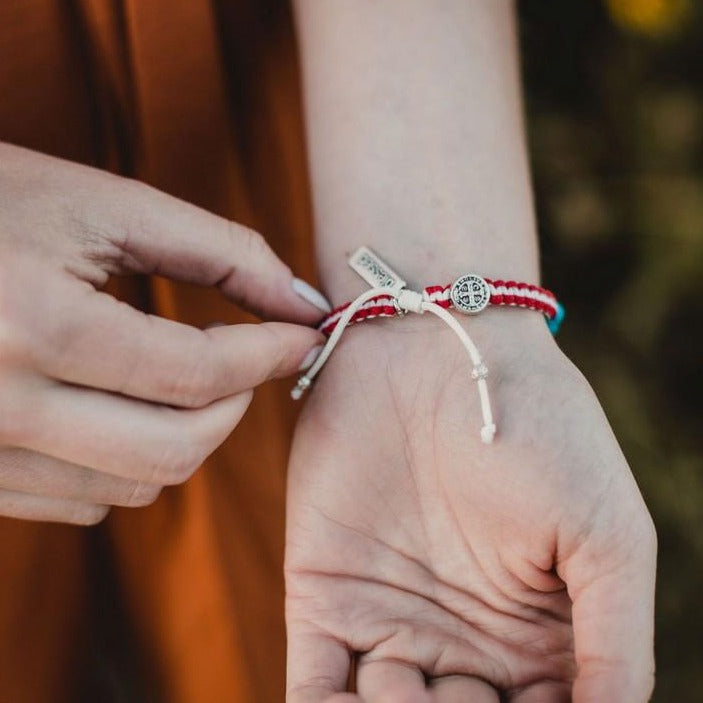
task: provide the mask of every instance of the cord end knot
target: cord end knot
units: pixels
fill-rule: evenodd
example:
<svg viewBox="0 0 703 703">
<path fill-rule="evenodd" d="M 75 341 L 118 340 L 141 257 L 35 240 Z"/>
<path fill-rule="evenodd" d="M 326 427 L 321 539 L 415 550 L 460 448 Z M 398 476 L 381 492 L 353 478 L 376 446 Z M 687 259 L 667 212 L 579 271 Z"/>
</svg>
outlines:
<svg viewBox="0 0 703 703">
<path fill-rule="evenodd" d="M 496 431 L 496 425 L 493 423 L 482 426 L 480 434 L 482 442 L 486 444 L 492 444 Z"/>
</svg>

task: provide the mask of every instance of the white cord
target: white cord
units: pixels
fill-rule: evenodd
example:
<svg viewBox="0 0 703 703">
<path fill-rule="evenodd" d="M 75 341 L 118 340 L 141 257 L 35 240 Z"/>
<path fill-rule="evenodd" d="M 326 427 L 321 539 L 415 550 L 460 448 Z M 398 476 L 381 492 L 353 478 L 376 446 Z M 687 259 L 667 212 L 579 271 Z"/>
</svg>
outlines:
<svg viewBox="0 0 703 703">
<path fill-rule="evenodd" d="M 292 398 L 296 400 L 300 398 L 329 358 L 353 316 L 362 305 L 375 296 L 384 295 L 393 297 L 401 311 L 421 314 L 426 311 L 432 313 L 443 321 L 455 332 L 468 354 L 473 364 L 471 378 L 477 382 L 484 425 L 483 423 L 480 434 L 483 443 L 492 443 L 497 428 L 493 418 L 486 379 L 488 370 L 482 359 L 478 350 L 468 334 L 455 318 L 445 309 L 430 300 L 426 293 L 420 293 L 403 288 L 399 291 L 391 291 L 387 288 L 371 288 L 360 295 L 350 303 L 339 319 L 319 356 L 307 372 L 300 377 L 296 385 L 291 391 Z"/>
<path fill-rule="evenodd" d="M 483 419 L 484 423 L 480 433 L 483 443 L 492 443 L 496 430 L 496 425 L 493 418 L 486 379 L 488 370 L 480 355 L 479 351 L 468 334 L 455 318 L 445 309 L 433 302 L 423 301 L 422 305 L 423 309 L 434 314 L 446 323 L 458 336 L 473 363 L 471 378 L 477 382 Z"/>
</svg>

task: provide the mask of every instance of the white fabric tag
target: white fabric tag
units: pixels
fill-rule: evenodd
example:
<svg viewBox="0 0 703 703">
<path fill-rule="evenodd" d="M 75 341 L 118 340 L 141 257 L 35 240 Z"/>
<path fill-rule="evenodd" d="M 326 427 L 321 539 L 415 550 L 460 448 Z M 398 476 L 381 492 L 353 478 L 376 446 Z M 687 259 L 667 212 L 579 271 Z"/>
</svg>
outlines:
<svg viewBox="0 0 703 703">
<path fill-rule="evenodd" d="M 372 251 L 367 247 L 361 246 L 354 252 L 348 260 L 349 266 L 369 284 L 373 288 L 388 288 L 392 290 L 400 290 L 406 286 L 406 282 L 381 259 Z"/>
</svg>

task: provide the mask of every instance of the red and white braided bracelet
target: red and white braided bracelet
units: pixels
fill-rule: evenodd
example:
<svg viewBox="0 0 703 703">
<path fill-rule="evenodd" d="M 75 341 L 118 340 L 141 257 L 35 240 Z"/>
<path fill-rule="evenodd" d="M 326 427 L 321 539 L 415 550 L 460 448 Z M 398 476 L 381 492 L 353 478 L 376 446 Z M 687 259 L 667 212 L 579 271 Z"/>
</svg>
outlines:
<svg viewBox="0 0 703 703">
<path fill-rule="evenodd" d="M 512 281 L 492 280 L 471 274 L 467 274 L 451 285 L 438 285 L 425 287 L 421 294 L 424 300 L 435 303 L 445 309 L 453 308 L 469 314 L 476 314 L 489 305 L 503 305 L 523 307 L 541 312 L 550 320 L 557 319 L 558 305 L 555 295 L 551 291 L 531 284 Z M 385 292 L 373 297 L 356 310 L 348 324 L 351 325 L 361 321 L 378 317 L 391 317 L 404 314 L 398 305 L 396 296 Z M 352 303 L 348 302 L 331 311 L 323 320 L 317 328 L 325 334 L 329 336 L 344 312 Z"/>
<path fill-rule="evenodd" d="M 294 399 L 299 399 L 327 360 L 347 327 L 352 324 L 377 317 L 402 316 L 409 312 L 420 313 L 429 312 L 438 317 L 454 331 L 465 348 L 472 362 L 471 378 L 477 382 L 483 421 L 480 435 L 483 442 L 492 443 L 496 430 L 491 408 L 486 379 L 489 372 L 477 348 L 466 331 L 448 311 L 450 307 L 467 314 L 477 314 L 490 305 L 505 305 L 523 307 L 543 313 L 554 334 L 563 317 L 564 309 L 549 290 L 530 284 L 511 281 L 489 280 L 475 274 L 465 274 L 449 286 L 429 286 L 418 292 L 407 289 L 405 281 L 373 252 L 365 247 L 360 247 L 349 259 L 350 266 L 372 287 L 354 300 L 335 309 L 320 323 L 319 329 L 329 337 L 327 343 L 310 369 L 300 377 L 291 394 Z"/>
</svg>

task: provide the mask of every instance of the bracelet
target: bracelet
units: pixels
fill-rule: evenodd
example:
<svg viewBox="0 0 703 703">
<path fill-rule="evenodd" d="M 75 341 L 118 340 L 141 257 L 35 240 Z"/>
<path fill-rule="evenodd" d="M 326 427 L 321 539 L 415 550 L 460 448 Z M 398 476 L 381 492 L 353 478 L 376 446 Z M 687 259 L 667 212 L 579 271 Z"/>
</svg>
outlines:
<svg viewBox="0 0 703 703">
<path fill-rule="evenodd" d="M 544 313 L 551 333 L 555 335 L 564 317 L 564 309 L 550 290 L 530 284 L 512 281 L 493 280 L 468 273 L 450 285 L 438 285 L 425 287 L 422 292 L 423 300 L 433 302 L 446 309 L 454 308 L 467 314 L 476 314 L 490 305 L 503 305 L 527 308 Z M 406 312 L 398 305 L 397 298 L 387 293 L 382 293 L 369 300 L 356 311 L 347 324 L 351 325 L 371 318 L 401 316 Z M 348 302 L 332 310 L 317 327 L 328 337 L 343 313 L 352 302 Z"/>
<path fill-rule="evenodd" d="M 549 290 L 530 284 L 508 281 L 493 281 L 474 274 L 463 275 L 450 286 L 429 286 L 418 292 L 407 289 L 405 281 L 373 252 L 366 247 L 361 247 L 350 257 L 348 264 L 372 287 L 352 301 L 333 310 L 319 325 L 319 329 L 330 337 L 311 368 L 300 377 L 290 394 L 297 401 L 311 385 L 313 380 L 331 354 L 343 333 L 349 325 L 376 317 L 402 316 L 410 312 L 421 314 L 429 312 L 438 317 L 453 330 L 466 350 L 472 362 L 471 378 L 477 382 L 483 421 L 480 434 L 483 443 L 492 443 L 497 429 L 493 418 L 487 384 L 488 369 L 475 345 L 466 331 L 448 311 L 450 307 L 469 315 L 480 313 L 489 305 L 506 305 L 528 308 L 543 313 L 554 335 L 564 317 L 564 309 Z"/>
</svg>

